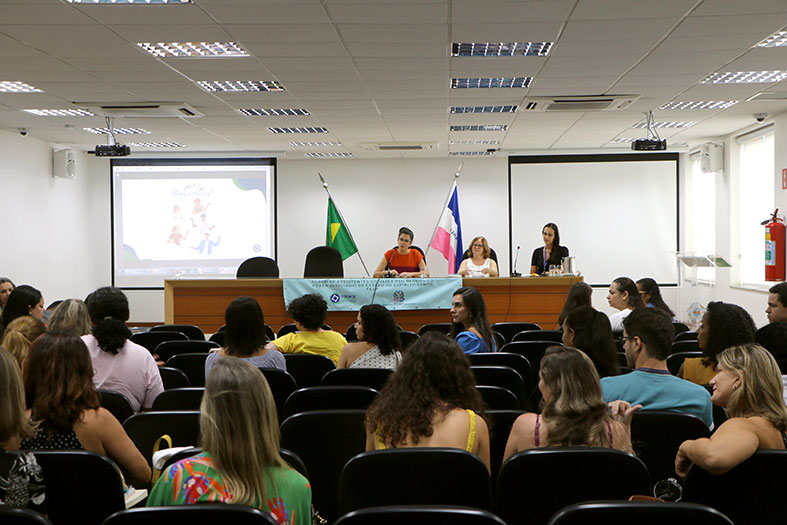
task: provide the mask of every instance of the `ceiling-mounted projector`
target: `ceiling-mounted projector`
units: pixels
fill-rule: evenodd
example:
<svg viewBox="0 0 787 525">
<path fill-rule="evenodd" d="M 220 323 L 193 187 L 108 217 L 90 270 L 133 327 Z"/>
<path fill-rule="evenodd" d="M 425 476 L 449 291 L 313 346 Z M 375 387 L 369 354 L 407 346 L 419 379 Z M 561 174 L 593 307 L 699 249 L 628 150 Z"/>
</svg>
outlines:
<svg viewBox="0 0 787 525">
<path fill-rule="evenodd" d="M 99 145 L 95 146 L 95 156 L 101 157 L 129 156 L 131 152 L 129 146 L 121 144 L 111 144 L 109 145 Z"/>
<path fill-rule="evenodd" d="M 633 141 L 631 145 L 631 149 L 637 151 L 662 151 L 667 149 L 666 139 L 658 140 L 642 139 Z"/>
</svg>

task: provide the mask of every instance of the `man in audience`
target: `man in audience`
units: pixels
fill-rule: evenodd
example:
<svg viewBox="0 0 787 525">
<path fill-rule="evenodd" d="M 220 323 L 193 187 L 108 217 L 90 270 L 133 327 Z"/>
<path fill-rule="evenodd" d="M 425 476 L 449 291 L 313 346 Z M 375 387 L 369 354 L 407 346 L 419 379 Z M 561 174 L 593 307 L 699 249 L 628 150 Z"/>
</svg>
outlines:
<svg viewBox="0 0 787 525">
<path fill-rule="evenodd" d="M 701 418 L 710 428 L 712 424 L 712 406 L 709 393 L 705 388 L 672 375 L 667 368 L 666 359 L 671 352 L 671 346 L 674 339 L 674 328 L 668 315 L 661 310 L 649 308 L 640 308 L 633 311 L 624 321 L 624 347 L 629 367 L 634 368 L 633 372 L 623 375 L 606 377 L 601 380 L 604 400 L 608 403 L 617 400 L 624 400 L 632 405 L 641 404 L 644 410 L 668 410 L 686 413 Z"/>
<path fill-rule="evenodd" d="M 780 322 L 787 322 L 787 282 L 783 282 L 772 286 L 769 290 L 769 294 L 767 304 L 766 312 L 769 323 Z"/>
</svg>

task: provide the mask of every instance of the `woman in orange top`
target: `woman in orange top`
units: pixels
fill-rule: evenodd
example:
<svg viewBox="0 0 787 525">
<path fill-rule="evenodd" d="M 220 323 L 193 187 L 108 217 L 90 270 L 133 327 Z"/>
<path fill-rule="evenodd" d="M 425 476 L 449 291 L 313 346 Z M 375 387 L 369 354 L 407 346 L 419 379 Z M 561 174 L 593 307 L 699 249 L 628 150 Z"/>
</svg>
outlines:
<svg viewBox="0 0 787 525">
<path fill-rule="evenodd" d="M 429 272 L 427 268 L 423 254 L 418 250 L 410 248 L 414 238 L 412 230 L 406 227 L 402 227 L 399 231 L 397 244 L 397 248 L 386 251 L 381 261 L 373 274 L 374 277 L 420 277 L 422 276 L 429 277 Z"/>
</svg>

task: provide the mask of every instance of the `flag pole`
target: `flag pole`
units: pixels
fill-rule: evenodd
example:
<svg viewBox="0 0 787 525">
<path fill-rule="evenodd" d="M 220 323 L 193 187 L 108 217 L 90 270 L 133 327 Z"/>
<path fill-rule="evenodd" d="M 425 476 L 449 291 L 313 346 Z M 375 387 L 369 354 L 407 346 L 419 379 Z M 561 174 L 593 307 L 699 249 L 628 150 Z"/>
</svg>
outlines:
<svg viewBox="0 0 787 525">
<path fill-rule="evenodd" d="M 351 239 L 357 248 L 358 246 L 349 228 L 349 227 L 342 214 L 339 207 L 334 204 L 334 206 L 341 220 L 343 225 Z M 318 176 L 330 200 L 332 200 L 332 196 L 327 183 L 319 171 Z M 370 275 L 368 270 L 362 257 L 360 253 L 360 249 L 358 249 L 357 253 L 361 262 L 367 277 Z"/>
<path fill-rule="evenodd" d="M 431 248 L 431 243 L 439 227 L 441 218 L 442 218 L 443 211 L 447 206 L 453 194 L 454 188 L 457 184 L 464 163 L 462 161 L 454 175 L 454 179 L 450 190 L 439 215 L 432 234 L 429 239 L 429 243 L 427 247 L 424 258 Z"/>
</svg>

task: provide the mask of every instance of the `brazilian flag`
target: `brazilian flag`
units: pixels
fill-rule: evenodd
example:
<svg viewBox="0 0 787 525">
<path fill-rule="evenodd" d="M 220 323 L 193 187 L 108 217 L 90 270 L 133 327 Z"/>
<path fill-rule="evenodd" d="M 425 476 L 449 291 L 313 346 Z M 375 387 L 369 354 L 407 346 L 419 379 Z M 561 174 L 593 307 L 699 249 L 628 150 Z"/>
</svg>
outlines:
<svg viewBox="0 0 787 525">
<path fill-rule="evenodd" d="M 335 205 L 329 196 L 328 207 L 326 245 L 337 249 L 342 254 L 342 259 L 345 260 L 357 252 L 358 250 L 345 225 Z"/>
</svg>

